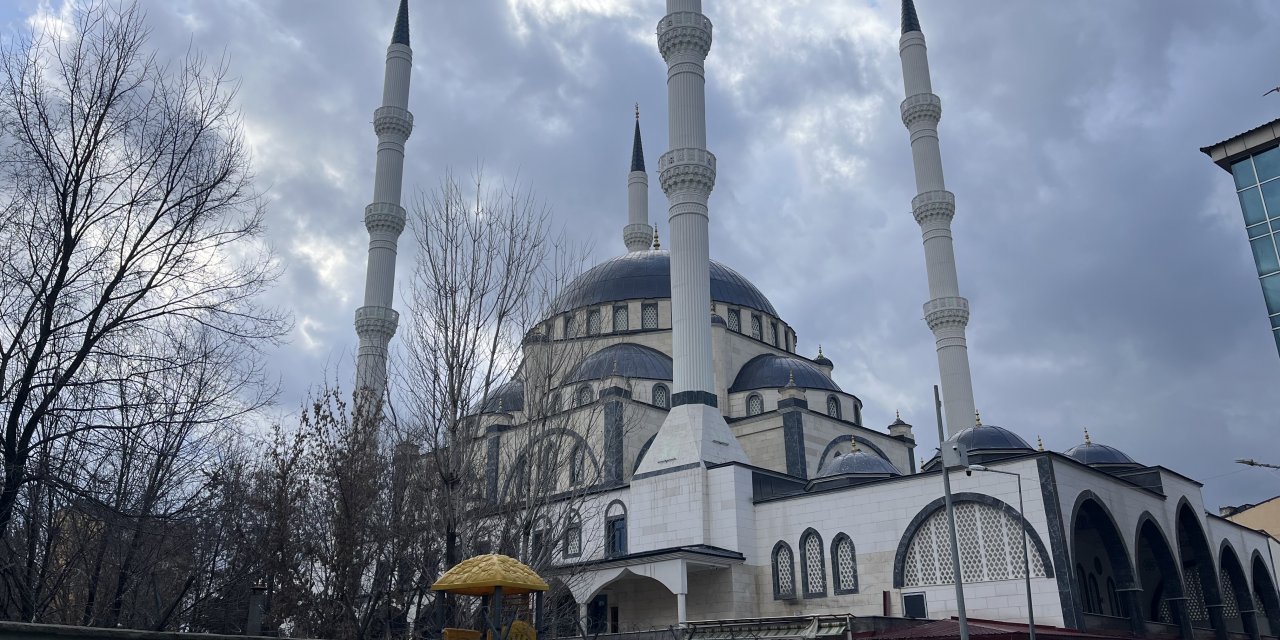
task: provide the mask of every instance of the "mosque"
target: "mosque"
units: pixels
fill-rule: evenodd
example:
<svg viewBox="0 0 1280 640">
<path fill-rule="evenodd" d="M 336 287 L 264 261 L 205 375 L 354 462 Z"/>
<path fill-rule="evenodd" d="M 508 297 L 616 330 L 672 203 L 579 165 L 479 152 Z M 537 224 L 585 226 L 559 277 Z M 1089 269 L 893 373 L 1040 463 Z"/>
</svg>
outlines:
<svg viewBox="0 0 1280 640">
<path fill-rule="evenodd" d="M 865 422 L 860 397 L 835 383 L 831 358 L 798 354 L 794 328 L 747 277 L 708 256 L 709 199 L 717 164 L 706 139 L 704 82 L 713 29 L 700 0 L 669 0 L 657 26 L 658 48 L 668 67 L 670 138 L 655 170 L 669 204 L 670 250 L 660 249 L 648 217 L 648 172 L 637 120 L 628 179 L 628 217 L 622 235 L 627 251 L 582 273 L 525 340 L 526 366 L 486 402 L 476 418 L 487 447 L 484 500 L 502 509 L 541 449 L 569 452 L 557 514 L 535 532 L 537 552 L 549 554 L 590 633 L 616 633 L 718 622 L 730 638 L 735 624 L 772 637 L 840 636 L 854 618 L 945 620 L 959 613 L 943 490 L 943 460 L 936 454 L 918 468 L 914 427 L 899 419 L 884 427 Z M 983 423 L 975 411 L 965 335 L 970 305 L 959 293 L 951 230 L 956 200 L 945 187 L 939 143 L 940 98 L 932 92 L 925 41 L 913 0 L 903 0 L 900 47 L 905 94 L 900 110 L 912 151 L 918 194 L 910 205 L 922 232 L 930 295 L 923 314 L 936 339 L 948 447 L 967 451 L 969 468 L 949 471 L 965 608 L 969 618 L 1024 623 L 1114 635 L 1258 638 L 1280 634 L 1275 562 L 1280 545 L 1268 535 L 1209 513 L 1196 480 L 1090 439 L 1062 453 L 1031 446 L 1013 430 Z M 413 125 L 407 106 L 411 57 L 407 2 L 402 0 L 387 63 L 383 106 L 374 113 L 378 147 L 374 200 L 364 213 L 370 244 L 365 303 L 355 314 L 360 345 L 356 385 L 382 393 L 388 345 L 399 321 L 392 304 L 396 244 L 406 216 L 399 200 L 405 144 Z M 569 344 L 583 354 L 542 390 L 524 378 L 548 349 Z M 563 419 L 566 428 L 532 431 L 548 415 Z"/>
</svg>

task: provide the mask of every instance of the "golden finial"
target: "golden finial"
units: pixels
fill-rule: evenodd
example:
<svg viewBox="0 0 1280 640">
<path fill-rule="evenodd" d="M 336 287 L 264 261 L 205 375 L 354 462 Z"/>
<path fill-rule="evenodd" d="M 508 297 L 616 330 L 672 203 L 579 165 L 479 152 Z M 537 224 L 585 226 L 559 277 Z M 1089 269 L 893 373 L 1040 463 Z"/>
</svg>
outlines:
<svg viewBox="0 0 1280 640">
<path fill-rule="evenodd" d="M 975 426 L 979 427 L 983 426 L 981 420 L 980 412 L 976 411 L 975 412 Z"/>
<path fill-rule="evenodd" d="M 613 370 L 612 372 L 615 377 L 619 374 L 619 365 L 618 358 L 615 356 L 613 360 Z"/>
<path fill-rule="evenodd" d="M 895 410 L 895 414 L 896 420 L 901 421 L 900 411 L 899 410 Z"/>
<path fill-rule="evenodd" d="M 857 440 L 851 438 L 851 449 L 850 454 L 861 451 L 859 444 Z"/>
<path fill-rule="evenodd" d="M 1085 443 L 1087 445 L 1092 445 L 1092 443 L 1090 435 L 1088 430 L 1087 427 L 1084 431 Z"/>
<path fill-rule="evenodd" d="M 794 378 L 794 370 L 789 370 L 789 378 L 788 382 L 787 387 L 795 387 L 796 385 Z"/>
<path fill-rule="evenodd" d="M 1046 451 L 1045 450 L 1044 444 L 1042 439 L 1038 434 L 1037 439 L 1037 443 L 1038 451 L 1042 452 Z"/>
<path fill-rule="evenodd" d="M 635 105 L 635 117 L 637 122 L 639 121 L 640 117 L 640 110 L 638 102 Z"/>
<path fill-rule="evenodd" d="M 824 357 L 823 354 L 822 344 L 819 344 L 818 353 L 818 358 L 820 358 Z"/>
<path fill-rule="evenodd" d="M 653 249 L 656 250 L 660 249 L 659 235 L 657 227 L 655 225 L 654 229 L 653 242 Z"/>
</svg>

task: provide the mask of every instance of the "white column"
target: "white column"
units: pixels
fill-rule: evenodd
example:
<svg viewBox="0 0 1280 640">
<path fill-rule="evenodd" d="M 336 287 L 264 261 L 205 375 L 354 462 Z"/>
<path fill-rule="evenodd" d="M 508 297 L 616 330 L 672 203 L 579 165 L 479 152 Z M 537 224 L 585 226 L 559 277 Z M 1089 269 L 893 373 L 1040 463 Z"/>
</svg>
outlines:
<svg viewBox="0 0 1280 640">
<path fill-rule="evenodd" d="M 370 237 L 364 300 L 364 304 L 355 314 L 355 326 L 359 339 L 356 378 L 356 390 L 380 398 L 385 388 L 388 346 L 398 324 L 398 314 L 393 308 L 393 299 L 398 238 L 405 227 L 406 213 L 400 203 L 406 142 L 413 128 L 412 114 L 407 110 L 412 60 L 412 51 L 407 42 L 392 42 L 387 51 L 382 106 L 374 112 L 374 130 L 378 137 L 375 177 L 372 202 L 365 209 L 364 221 Z M 402 1 L 400 18 L 407 30 L 407 9 Z"/>
<path fill-rule="evenodd" d="M 677 600 L 677 626 L 684 627 L 687 625 L 687 593 L 681 592 L 676 594 Z"/>
<path fill-rule="evenodd" d="M 954 215 L 954 196 L 945 187 L 937 127 L 941 114 L 941 100 L 932 93 L 924 34 L 917 29 L 902 34 L 900 48 L 906 98 L 901 106 L 902 121 L 909 131 L 917 191 L 912 203 L 914 217 L 921 228 L 925 254 L 930 298 L 924 306 L 925 320 L 935 336 L 943 400 L 948 432 L 952 434 L 975 424 L 975 410 L 965 331 L 969 317 L 969 302 L 960 296 L 951 231 L 951 222 Z"/>
</svg>

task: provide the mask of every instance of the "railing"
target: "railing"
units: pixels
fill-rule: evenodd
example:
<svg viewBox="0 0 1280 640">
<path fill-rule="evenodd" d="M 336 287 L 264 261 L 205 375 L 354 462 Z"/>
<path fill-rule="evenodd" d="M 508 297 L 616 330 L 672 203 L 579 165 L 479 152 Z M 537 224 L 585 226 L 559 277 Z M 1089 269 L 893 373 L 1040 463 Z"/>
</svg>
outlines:
<svg viewBox="0 0 1280 640">
<path fill-rule="evenodd" d="M 611 633 L 589 634 L 585 636 L 559 636 L 559 640 L 685 640 L 685 630 L 674 627 L 666 628 Z"/>
</svg>

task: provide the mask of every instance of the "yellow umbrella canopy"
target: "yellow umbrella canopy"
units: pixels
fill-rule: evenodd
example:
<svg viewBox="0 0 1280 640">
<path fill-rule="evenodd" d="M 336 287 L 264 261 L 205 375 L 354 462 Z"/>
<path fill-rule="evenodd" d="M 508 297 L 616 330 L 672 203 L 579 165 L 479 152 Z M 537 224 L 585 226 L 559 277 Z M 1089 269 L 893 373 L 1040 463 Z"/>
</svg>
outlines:
<svg viewBox="0 0 1280 640">
<path fill-rule="evenodd" d="M 495 587 L 502 587 L 504 595 L 522 594 L 537 591 L 546 591 L 550 587 L 531 568 L 515 559 L 501 554 L 486 554 L 472 557 L 456 565 L 439 578 L 432 586 L 432 590 L 466 595 L 481 596 L 493 594 Z"/>
</svg>

